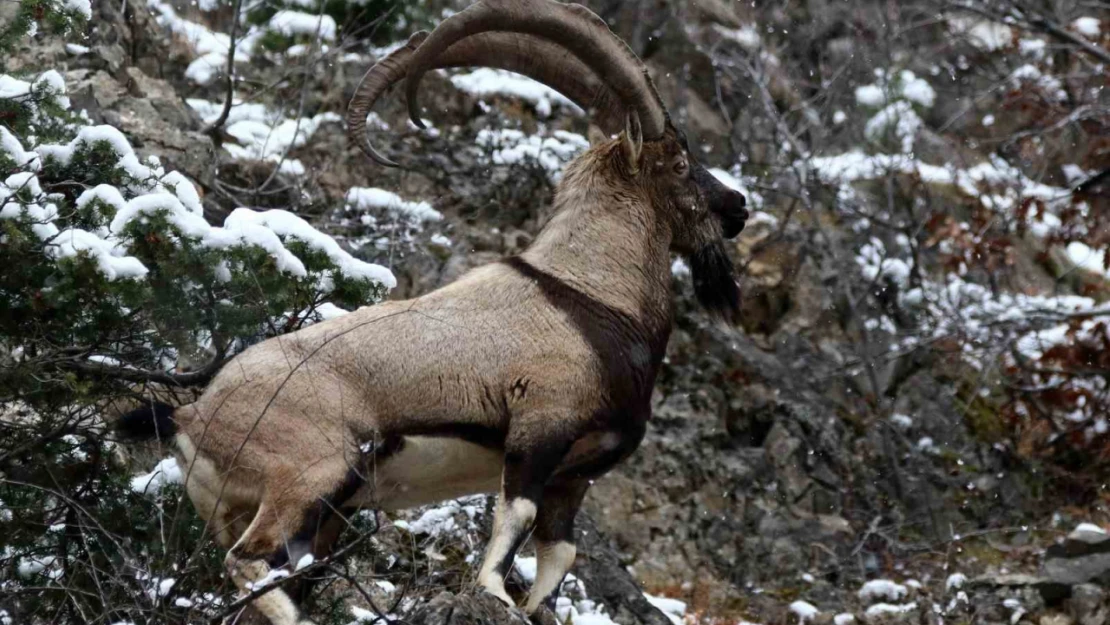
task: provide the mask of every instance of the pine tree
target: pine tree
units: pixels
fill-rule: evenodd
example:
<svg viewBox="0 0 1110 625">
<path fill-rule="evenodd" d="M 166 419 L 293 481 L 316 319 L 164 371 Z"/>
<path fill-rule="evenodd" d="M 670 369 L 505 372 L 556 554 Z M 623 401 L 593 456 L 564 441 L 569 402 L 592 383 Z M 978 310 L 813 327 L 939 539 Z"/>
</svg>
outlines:
<svg viewBox="0 0 1110 625">
<path fill-rule="evenodd" d="M 122 409 L 155 396 L 167 402 L 186 402 L 232 356 L 251 344 L 380 300 L 395 281 L 388 269 L 353 258 L 332 239 L 289 211 L 236 209 L 219 228 L 206 221 L 201 197 L 193 183 L 179 172 L 165 170 L 155 158 L 141 159 L 122 132 L 71 111 L 62 74 L 49 69 L 36 75 L 0 75 L 0 607 L 1 622 L 182 622 L 210 617 L 232 598 L 232 588 L 221 578 L 223 553 L 211 542 L 176 482 L 181 480 L 172 459 L 162 463 L 152 475 L 136 477 L 112 438 L 110 420 Z M 12 21 L 0 29 L 0 59 L 42 26 L 61 34 L 81 32 L 90 13 L 87 1 L 21 0 Z"/>
</svg>

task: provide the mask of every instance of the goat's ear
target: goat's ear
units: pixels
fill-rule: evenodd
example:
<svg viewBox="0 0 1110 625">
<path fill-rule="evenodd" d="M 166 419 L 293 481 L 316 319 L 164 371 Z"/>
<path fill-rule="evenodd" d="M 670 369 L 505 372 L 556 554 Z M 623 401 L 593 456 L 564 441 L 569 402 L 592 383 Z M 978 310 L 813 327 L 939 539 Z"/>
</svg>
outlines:
<svg viewBox="0 0 1110 625">
<path fill-rule="evenodd" d="M 643 144 L 642 129 L 638 114 L 634 111 L 630 111 L 626 118 L 625 130 L 621 136 L 621 143 L 623 152 L 631 173 L 634 175 L 638 174 L 639 170 Z"/>
<path fill-rule="evenodd" d="M 590 146 L 596 146 L 608 141 L 611 138 L 598 126 L 591 122 L 588 127 L 587 136 Z"/>
</svg>

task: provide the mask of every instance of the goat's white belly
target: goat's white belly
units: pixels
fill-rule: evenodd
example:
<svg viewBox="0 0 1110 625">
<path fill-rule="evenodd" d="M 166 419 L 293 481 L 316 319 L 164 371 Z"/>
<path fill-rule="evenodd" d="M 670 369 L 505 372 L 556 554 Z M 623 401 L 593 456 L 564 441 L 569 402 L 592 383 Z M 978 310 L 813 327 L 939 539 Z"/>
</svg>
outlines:
<svg viewBox="0 0 1110 625">
<path fill-rule="evenodd" d="M 368 485 L 358 492 L 351 503 L 386 510 L 399 510 L 478 493 L 499 491 L 503 460 L 503 452 L 458 439 L 446 437 L 407 436 L 402 449 L 379 463 L 373 470 L 373 485 Z"/>
</svg>

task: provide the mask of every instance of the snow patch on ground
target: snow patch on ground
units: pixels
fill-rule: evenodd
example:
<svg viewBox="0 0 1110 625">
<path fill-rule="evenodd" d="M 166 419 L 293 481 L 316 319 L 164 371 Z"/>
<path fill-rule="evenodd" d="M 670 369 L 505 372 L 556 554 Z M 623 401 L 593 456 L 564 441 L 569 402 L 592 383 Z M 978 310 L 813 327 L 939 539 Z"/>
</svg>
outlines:
<svg viewBox="0 0 1110 625">
<path fill-rule="evenodd" d="M 530 135 L 516 129 L 481 129 L 476 138 L 476 144 L 489 151 L 492 162 L 499 165 L 511 165 L 529 161 L 536 162 L 546 171 L 553 181 L 559 180 L 563 166 L 574 157 L 589 148 L 589 141 L 581 135 L 561 130 L 553 131 L 550 136 Z"/>
<path fill-rule="evenodd" d="M 445 537 L 460 537 L 476 529 L 474 524 L 485 509 L 486 496 L 478 495 L 448 501 L 441 504 L 425 507 L 413 513 L 416 517 L 412 520 L 395 520 L 394 525 L 415 535 L 425 535 L 432 538 Z"/>
<path fill-rule="evenodd" d="M 821 612 L 817 607 L 803 600 L 799 600 L 792 602 L 789 606 L 789 610 L 798 616 L 800 623 L 805 623 L 816 617 Z"/>
<path fill-rule="evenodd" d="M 302 162 L 287 155 L 291 149 L 306 145 L 315 133 L 326 123 L 343 123 L 342 117 L 335 112 L 327 112 L 304 118 L 287 118 L 258 104 L 238 103 L 231 107 L 226 123 L 226 132 L 237 140 L 238 144 L 224 143 L 224 148 L 235 160 L 258 160 L 278 164 L 282 173 L 296 176 L 305 174 L 306 170 Z M 187 99 L 186 103 L 198 113 L 207 124 L 215 121 L 221 113 L 224 104 L 198 99 Z"/>
<path fill-rule="evenodd" d="M 442 214 L 432 208 L 429 203 L 422 201 L 409 201 L 405 200 L 395 193 L 380 188 L 364 187 L 353 187 L 348 192 L 346 199 L 346 210 L 366 211 L 372 209 L 381 209 L 401 218 L 417 223 L 442 220 Z"/>
<path fill-rule="evenodd" d="M 859 598 L 864 601 L 871 601 L 878 599 L 899 600 L 907 596 L 908 590 L 906 586 L 885 579 L 869 580 L 862 586 L 858 592 Z"/>
<path fill-rule="evenodd" d="M 533 79 L 508 71 L 490 68 L 480 68 L 468 73 L 453 75 L 449 79 L 456 88 L 476 96 L 498 95 L 519 98 L 532 104 L 540 118 L 551 117 L 554 106 L 567 108 L 578 114 L 583 114 L 582 110 L 570 100 L 557 91 Z"/>
<path fill-rule="evenodd" d="M 951 31 L 964 36 L 971 45 L 984 51 L 990 52 L 1002 49 L 1010 45 L 1013 37 L 1013 31 L 1008 25 L 972 17 L 948 17 L 948 23 Z"/>
<path fill-rule="evenodd" d="M 325 40 L 334 41 L 338 30 L 336 22 L 331 16 L 324 14 L 315 15 L 297 11 L 287 10 L 282 10 L 275 13 L 268 23 L 270 29 L 286 36 L 296 36 L 301 35 L 313 37 L 318 36 Z"/>
<path fill-rule="evenodd" d="M 147 5 L 155 12 L 157 22 L 191 47 L 196 57 L 185 70 L 185 77 L 199 85 L 208 85 L 219 75 L 226 70 L 230 39 L 227 34 L 212 31 L 202 24 L 179 17 L 171 3 L 160 0 L 148 0 Z M 236 40 L 236 60 L 245 62 L 250 59 L 257 41 L 261 33 L 252 29 Z"/>
</svg>

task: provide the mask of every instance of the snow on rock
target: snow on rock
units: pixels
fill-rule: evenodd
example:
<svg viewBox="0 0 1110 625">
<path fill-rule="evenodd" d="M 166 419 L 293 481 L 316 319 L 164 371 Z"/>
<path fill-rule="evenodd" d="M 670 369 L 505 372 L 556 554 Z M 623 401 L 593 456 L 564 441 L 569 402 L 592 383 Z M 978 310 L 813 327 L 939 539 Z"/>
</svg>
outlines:
<svg viewBox="0 0 1110 625">
<path fill-rule="evenodd" d="M 442 214 L 432 208 L 429 203 L 421 201 L 414 202 L 405 200 L 395 193 L 380 188 L 364 187 L 353 187 L 348 192 L 346 198 L 346 209 L 364 211 L 372 209 L 382 209 L 394 216 L 416 224 L 431 221 L 438 221 L 442 220 Z"/>
<path fill-rule="evenodd" d="M 954 16 L 948 18 L 948 23 L 951 30 L 956 33 L 964 36 L 970 44 L 981 50 L 990 52 L 1002 49 L 1010 45 L 1013 38 L 1013 31 L 1008 25 L 972 17 L 958 17 Z"/>
<path fill-rule="evenodd" d="M 500 95 L 519 98 L 532 104 L 540 117 L 545 118 L 551 116 L 554 104 L 569 109 L 578 114 L 583 114 L 582 110 L 570 100 L 557 91 L 533 79 L 508 71 L 490 68 L 480 68 L 468 73 L 451 76 L 450 80 L 456 88 L 476 96 Z"/>
<path fill-rule="evenodd" d="M 644 597 L 655 607 L 664 613 L 674 625 L 682 625 L 687 608 L 687 603 L 683 601 L 666 597 L 656 596 L 644 593 Z"/>
<path fill-rule="evenodd" d="M 862 586 L 858 592 L 859 598 L 864 601 L 872 601 L 878 599 L 899 600 L 907 596 L 908 590 L 906 586 L 885 579 L 869 580 Z"/>
<path fill-rule="evenodd" d="M 947 591 L 962 588 L 967 581 L 967 576 L 962 573 L 952 573 L 946 580 L 945 587 Z"/>
<path fill-rule="evenodd" d="M 481 129 L 476 138 L 477 145 L 489 150 L 493 164 L 510 165 L 530 160 L 537 162 L 546 171 L 553 181 L 557 181 L 561 175 L 562 167 L 575 156 L 590 147 L 586 138 L 578 134 L 557 130 L 547 137 L 536 135 L 527 135 L 520 130 L 510 129 Z"/>
<path fill-rule="evenodd" d="M 288 151 L 306 144 L 324 123 L 342 123 L 342 118 L 335 112 L 326 112 L 307 118 L 288 119 L 259 104 L 239 103 L 232 106 L 228 115 L 226 132 L 237 140 L 239 144 L 225 143 L 224 148 L 235 160 L 260 160 L 279 164 L 283 173 L 294 175 L 304 175 L 305 169 L 300 160 L 288 158 Z M 187 99 L 186 103 L 198 113 L 206 123 L 210 123 L 219 117 L 223 108 L 222 104 L 199 99 Z"/>
<path fill-rule="evenodd" d="M 208 85 L 221 73 L 226 70 L 230 39 L 227 34 L 210 31 L 206 26 L 179 17 L 170 2 L 159 0 L 147 0 L 147 4 L 154 12 L 158 23 L 191 46 L 197 58 L 190 63 L 185 72 L 186 78 L 200 85 Z M 236 61 L 248 61 L 260 34 L 252 30 L 236 40 Z"/>
<path fill-rule="evenodd" d="M 521 576 L 524 581 L 529 584 L 534 583 L 536 577 L 538 564 L 536 557 L 517 557 L 514 562 L 514 567 Z"/>
<path fill-rule="evenodd" d="M 856 621 L 856 619 L 854 615 L 850 613 L 841 613 L 834 616 L 833 621 L 834 625 L 850 625 Z"/>
<path fill-rule="evenodd" d="M 1106 535 L 1108 533 L 1107 530 L 1100 526 L 1089 522 L 1084 522 L 1079 524 L 1078 524 L 1071 534 L 1090 533 Z"/>
<path fill-rule="evenodd" d="M 157 495 L 163 487 L 172 484 L 181 484 L 184 480 L 184 475 L 175 458 L 171 457 L 161 460 L 152 472 L 134 477 L 131 482 L 131 490 L 136 493 L 150 495 Z"/>
<path fill-rule="evenodd" d="M 803 600 L 797 600 L 789 605 L 789 610 L 799 617 L 799 623 L 804 623 L 810 621 L 820 613 L 819 609 L 815 606 Z"/>
<path fill-rule="evenodd" d="M 1076 32 L 1090 39 L 1098 39 L 1101 33 L 1101 20 L 1097 18 L 1088 16 L 1084 16 L 1077 19 L 1072 22 L 1072 26 Z"/>
<path fill-rule="evenodd" d="M 913 419 L 907 415 L 899 413 L 894 413 L 890 418 L 891 422 L 898 427 L 904 430 L 911 428 L 913 425 Z"/>
<path fill-rule="evenodd" d="M 914 603 L 900 604 L 878 603 L 871 606 L 865 611 L 865 616 L 870 620 L 875 620 L 887 617 L 894 617 L 916 611 L 918 606 L 915 601 Z"/>
<path fill-rule="evenodd" d="M 476 518 L 485 510 L 485 496 L 477 495 L 448 501 L 441 504 L 425 507 L 414 513 L 420 515 L 414 520 L 394 520 L 395 526 L 417 535 L 426 535 L 433 538 L 442 536 L 451 537 L 460 537 L 475 529 Z M 465 520 L 465 524 L 460 524 L 460 520 Z"/>
<path fill-rule="evenodd" d="M 299 35 L 316 36 L 329 41 L 334 41 L 338 30 L 335 20 L 331 16 L 324 14 L 315 15 L 298 11 L 282 10 L 274 14 L 269 23 L 269 28 L 286 36 L 295 36 Z"/>
</svg>

